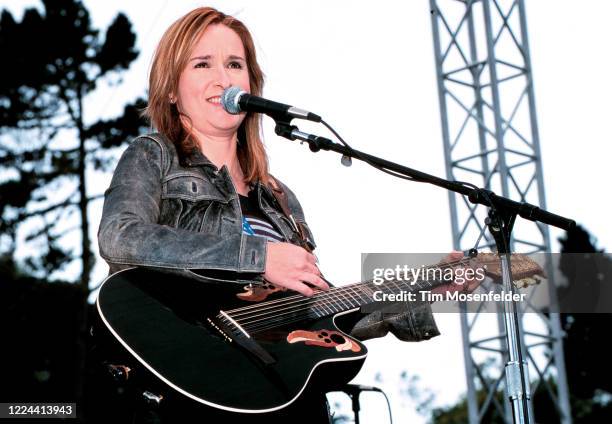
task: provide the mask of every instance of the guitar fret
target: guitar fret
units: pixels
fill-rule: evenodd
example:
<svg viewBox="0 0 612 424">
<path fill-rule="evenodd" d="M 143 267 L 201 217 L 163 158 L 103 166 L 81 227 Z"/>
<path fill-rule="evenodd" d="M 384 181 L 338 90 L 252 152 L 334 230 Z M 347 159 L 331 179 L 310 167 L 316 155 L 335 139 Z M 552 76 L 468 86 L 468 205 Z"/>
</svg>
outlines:
<svg viewBox="0 0 612 424">
<path fill-rule="evenodd" d="M 336 300 L 331 297 L 331 299 L 328 299 L 328 304 L 329 304 L 331 309 L 336 313 L 342 310 L 341 308 L 338 308 L 338 303 L 337 305 Z"/>
<path fill-rule="evenodd" d="M 360 305 L 360 303 L 359 298 L 355 296 L 353 287 L 347 287 L 346 292 L 345 291 L 348 301 L 349 305 L 348 309 L 352 309 Z"/>
<path fill-rule="evenodd" d="M 388 281 L 381 285 L 375 285 L 372 280 L 347 286 L 333 288 L 322 297 L 314 307 L 319 316 L 331 314 L 355 308 L 364 305 L 375 303 L 374 298 L 374 292 L 381 292 L 384 294 L 398 294 L 404 291 L 412 292 L 421 291 L 428 291 L 434 288 L 447 283 L 443 281 L 416 280 L 410 279 Z M 518 273 L 524 270 L 526 273 L 530 272 L 533 274 L 538 272 L 539 266 L 531 264 L 521 255 L 513 255 L 513 259 L 517 259 L 517 261 L 512 263 L 513 272 Z M 494 254 L 483 254 L 479 254 L 481 263 L 486 262 L 485 266 L 491 262 L 494 266 L 499 258 Z M 445 267 L 450 265 L 442 264 L 436 264 L 431 266 L 440 266 Z M 487 275 L 493 271 L 491 266 L 487 270 Z"/>
<path fill-rule="evenodd" d="M 318 302 L 319 307 L 322 309 L 326 316 L 327 315 L 332 314 L 335 312 L 327 305 L 327 301 L 326 303 L 324 298 Z"/>
<path fill-rule="evenodd" d="M 397 283 L 399 282 L 396 281 L 391 281 L 390 284 L 393 284 L 397 290 L 398 294 L 401 290 L 401 289 L 398 285 Z"/>
<path fill-rule="evenodd" d="M 341 298 L 345 308 L 347 309 L 350 309 L 350 298 L 347 297 L 345 293 L 340 290 L 338 290 L 339 297 Z M 345 307 L 347 306 L 346 302 L 348 302 L 349 306 L 348 308 Z"/>
<path fill-rule="evenodd" d="M 359 305 L 360 304 L 359 299 L 360 298 L 355 299 L 354 294 L 354 289 L 353 287 L 349 287 L 347 290 L 347 294 L 350 296 L 351 302 L 351 309 Z M 354 305 L 352 304 L 352 300 L 356 300 L 356 304 Z"/>
<path fill-rule="evenodd" d="M 374 292 L 369 286 L 370 282 L 367 282 L 362 285 L 359 286 L 360 290 L 365 293 L 367 299 L 371 299 L 373 296 Z"/>
<path fill-rule="evenodd" d="M 357 291 L 357 294 L 359 298 L 359 305 L 369 303 L 371 300 L 371 296 L 368 296 L 368 293 L 365 293 L 365 286 L 361 286 L 357 285 L 359 286 L 354 286 L 353 289 Z"/>
<path fill-rule="evenodd" d="M 344 300 L 340 292 L 335 292 L 331 295 L 333 295 L 335 299 L 335 304 L 338 306 L 339 310 L 338 312 L 341 311 L 345 310 L 346 306 L 344 302 Z"/>
</svg>

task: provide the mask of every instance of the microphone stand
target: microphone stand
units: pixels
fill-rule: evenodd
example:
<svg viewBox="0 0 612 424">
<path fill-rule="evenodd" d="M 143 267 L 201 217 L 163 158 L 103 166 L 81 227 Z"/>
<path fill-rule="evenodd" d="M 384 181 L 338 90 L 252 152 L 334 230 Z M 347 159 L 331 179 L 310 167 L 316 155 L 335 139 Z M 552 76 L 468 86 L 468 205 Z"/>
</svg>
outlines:
<svg viewBox="0 0 612 424">
<path fill-rule="evenodd" d="M 447 180 L 406 167 L 387 160 L 352 149 L 323 137 L 301 132 L 297 126 L 291 125 L 289 117 L 276 116 L 276 135 L 292 140 L 298 139 L 307 142 L 311 151 L 327 150 L 339 153 L 343 156 L 343 164 L 348 157 L 358 159 L 376 167 L 391 171 L 418 182 L 429 183 L 463 195 L 467 196 L 471 203 L 483 205 L 489 208 L 486 224 L 495 241 L 501 264 L 503 290 L 507 293 L 515 294 L 510 264 L 511 260 L 510 240 L 516 217 L 520 216 L 525 219 L 550 225 L 566 230 L 570 230 L 575 227 L 575 221 L 543 210 L 536 206 L 525 202 L 519 202 L 497 195 L 492 191 L 481 188 L 472 188 L 462 183 Z M 504 300 L 504 321 L 509 359 L 505 367 L 505 374 L 507 395 L 511 403 L 514 423 L 529 424 L 534 422 L 532 410 L 530 406 L 530 393 L 527 362 L 523 357 L 523 351 L 520 334 L 518 308 L 514 296 L 510 296 L 511 300 Z"/>
<path fill-rule="evenodd" d="M 387 402 L 388 409 L 390 421 L 392 422 L 392 413 L 388 397 L 380 388 L 370 386 L 366 386 L 357 384 L 348 384 L 333 389 L 329 391 L 334 391 L 343 392 L 348 395 L 351 400 L 353 415 L 354 413 L 354 424 L 360 424 L 359 410 L 360 412 L 360 405 L 359 398 L 361 393 L 365 391 L 379 392 L 384 396 Z"/>
</svg>

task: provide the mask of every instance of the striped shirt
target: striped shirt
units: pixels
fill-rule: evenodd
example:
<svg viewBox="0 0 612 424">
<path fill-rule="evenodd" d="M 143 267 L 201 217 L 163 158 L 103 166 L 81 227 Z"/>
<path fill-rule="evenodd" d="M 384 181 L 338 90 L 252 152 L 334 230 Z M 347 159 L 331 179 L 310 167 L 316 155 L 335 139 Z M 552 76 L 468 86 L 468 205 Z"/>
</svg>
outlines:
<svg viewBox="0 0 612 424">
<path fill-rule="evenodd" d="M 259 208 L 256 195 L 252 190 L 248 196 L 239 195 L 243 218 L 242 227 L 243 233 L 246 234 L 264 237 L 271 242 L 280 242 L 285 241 L 283 237 L 273 226 L 268 220 Z"/>
</svg>

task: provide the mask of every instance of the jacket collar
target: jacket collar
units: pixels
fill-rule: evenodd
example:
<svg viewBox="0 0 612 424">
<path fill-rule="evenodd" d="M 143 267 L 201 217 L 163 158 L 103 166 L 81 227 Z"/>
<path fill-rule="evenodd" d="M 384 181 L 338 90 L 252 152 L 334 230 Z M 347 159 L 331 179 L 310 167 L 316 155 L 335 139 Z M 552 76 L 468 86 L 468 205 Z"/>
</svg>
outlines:
<svg viewBox="0 0 612 424">
<path fill-rule="evenodd" d="M 192 149 L 190 153 L 182 156 L 180 160 L 181 165 L 190 167 L 197 166 L 205 166 L 212 167 L 213 169 L 218 171 L 217 167 L 198 149 L 196 148 Z"/>
</svg>

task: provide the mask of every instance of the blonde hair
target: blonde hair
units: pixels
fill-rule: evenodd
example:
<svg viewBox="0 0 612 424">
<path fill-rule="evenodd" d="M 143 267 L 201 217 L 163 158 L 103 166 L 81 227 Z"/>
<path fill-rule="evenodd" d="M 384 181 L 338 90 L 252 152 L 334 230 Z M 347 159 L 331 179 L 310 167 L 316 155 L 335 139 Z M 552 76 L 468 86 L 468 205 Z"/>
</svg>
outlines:
<svg viewBox="0 0 612 424">
<path fill-rule="evenodd" d="M 244 24 L 236 18 L 226 15 L 211 7 L 196 8 L 173 23 L 162 36 L 154 55 L 149 78 L 149 96 L 148 105 L 144 112 L 156 129 L 170 139 L 176 145 L 179 155 L 186 155 L 198 147 L 189 129 L 183 126 L 181 115 L 175 104 L 170 102 L 170 97 L 177 93 L 180 75 L 187 64 L 195 44 L 203 32 L 211 25 L 222 24 L 236 32 L 244 46 L 250 82 L 250 92 L 260 97 L 263 87 L 264 75 L 256 59 L 256 53 L 252 36 Z M 267 185 L 270 180 L 267 157 L 260 133 L 261 114 L 248 112 L 238 131 L 239 143 L 237 153 L 247 184 L 260 180 Z"/>
</svg>

